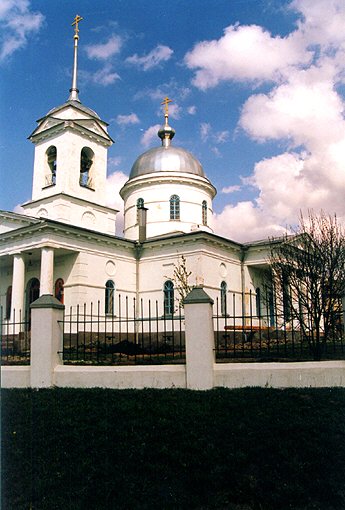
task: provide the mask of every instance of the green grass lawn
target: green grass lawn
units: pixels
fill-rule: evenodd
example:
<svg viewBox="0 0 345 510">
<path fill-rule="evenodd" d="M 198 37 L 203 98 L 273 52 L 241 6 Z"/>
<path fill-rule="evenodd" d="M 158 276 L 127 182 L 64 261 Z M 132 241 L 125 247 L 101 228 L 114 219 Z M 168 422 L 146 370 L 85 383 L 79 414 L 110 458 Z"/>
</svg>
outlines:
<svg viewBox="0 0 345 510">
<path fill-rule="evenodd" d="M 53 510 L 156 509 L 311 510 L 345 510 L 345 389 L 274 390 L 253 388 L 237 390 L 218 389 L 206 392 L 193 392 L 185 390 L 79 390 L 73 389 L 33 390 L 2 390 L 2 510 Z"/>
</svg>

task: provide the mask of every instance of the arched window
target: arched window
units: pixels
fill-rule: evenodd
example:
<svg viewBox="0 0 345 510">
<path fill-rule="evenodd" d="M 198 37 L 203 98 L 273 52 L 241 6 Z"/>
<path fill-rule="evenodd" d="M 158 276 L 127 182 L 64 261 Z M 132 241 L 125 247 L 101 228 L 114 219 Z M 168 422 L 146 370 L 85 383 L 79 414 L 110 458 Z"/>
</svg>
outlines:
<svg viewBox="0 0 345 510">
<path fill-rule="evenodd" d="M 207 224 L 207 203 L 205 199 L 202 203 L 202 224 L 206 226 Z"/>
<path fill-rule="evenodd" d="M 223 316 L 227 315 L 227 283 L 224 281 L 222 281 L 220 285 L 220 289 L 221 307 L 221 313 Z"/>
<path fill-rule="evenodd" d="M 79 179 L 80 186 L 91 188 L 93 185 L 91 177 L 90 172 L 93 162 L 94 154 L 92 150 L 88 147 L 84 147 L 81 151 L 80 168 L 80 181 Z"/>
<path fill-rule="evenodd" d="M 12 286 L 10 286 L 7 288 L 6 297 L 6 314 L 5 318 L 8 319 L 10 319 L 11 312 L 12 296 Z"/>
<path fill-rule="evenodd" d="M 173 281 L 169 280 L 164 283 L 164 314 L 167 315 L 172 315 L 174 312 L 174 286 Z"/>
<path fill-rule="evenodd" d="M 115 285 L 113 281 L 109 279 L 106 283 L 105 288 L 105 313 L 107 314 L 114 315 L 114 301 Z"/>
<path fill-rule="evenodd" d="M 180 199 L 178 195 L 172 195 L 170 198 L 170 220 L 179 220 L 180 218 Z"/>
<path fill-rule="evenodd" d="M 63 305 L 64 302 L 64 281 L 62 278 L 58 278 L 55 283 L 55 298 L 59 300 Z"/>
<path fill-rule="evenodd" d="M 57 151 L 55 146 L 50 146 L 46 153 L 48 166 L 50 171 L 50 173 L 46 176 L 46 180 L 45 184 L 46 186 L 55 185 L 56 183 L 56 169 Z"/>
<path fill-rule="evenodd" d="M 256 313 L 257 317 L 261 318 L 261 291 L 259 287 L 257 287 L 256 290 Z"/>
<path fill-rule="evenodd" d="M 144 199 L 142 198 L 138 198 L 137 201 L 136 205 L 137 207 L 137 223 L 139 223 L 139 209 L 145 208 L 144 207 Z"/>
</svg>

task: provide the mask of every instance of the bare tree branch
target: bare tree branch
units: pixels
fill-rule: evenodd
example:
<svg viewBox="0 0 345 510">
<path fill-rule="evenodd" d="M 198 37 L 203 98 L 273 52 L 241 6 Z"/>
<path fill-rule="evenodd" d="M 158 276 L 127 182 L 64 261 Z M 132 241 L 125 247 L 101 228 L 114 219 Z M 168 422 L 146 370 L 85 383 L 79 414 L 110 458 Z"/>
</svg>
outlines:
<svg viewBox="0 0 345 510">
<path fill-rule="evenodd" d="M 310 210 L 306 219 L 301 214 L 299 224 L 293 235 L 287 236 L 279 243 L 272 240 L 269 261 L 272 271 L 272 284 L 280 297 L 277 301 L 277 305 L 285 316 L 288 309 L 289 315 L 289 320 L 294 321 L 300 328 L 310 347 L 315 359 L 321 359 L 326 343 L 340 334 L 339 325 L 341 309 L 341 299 L 345 292 L 345 240 L 344 229 L 338 222 L 336 216 L 327 215 L 323 211 L 317 216 Z"/>
</svg>

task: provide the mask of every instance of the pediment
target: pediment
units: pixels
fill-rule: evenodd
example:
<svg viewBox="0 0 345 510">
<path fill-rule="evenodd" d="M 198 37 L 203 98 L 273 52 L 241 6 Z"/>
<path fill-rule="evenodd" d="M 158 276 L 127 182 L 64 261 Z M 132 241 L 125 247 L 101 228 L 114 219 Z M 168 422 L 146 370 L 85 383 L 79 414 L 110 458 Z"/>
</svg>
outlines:
<svg viewBox="0 0 345 510">
<path fill-rule="evenodd" d="M 46 118 L 41 122 L 30 136 L 37 135 L 49 129 L 51 129 L 57 126 L 62 124 L 62 120 L 57 118 L 51 117 L 47 117 L 49 118 Z"/>
<path fill-rule="evenodd" d="M 77 121 L 78 125 L 87 129 L 101 136 L 109 138 L 107 131 L 101 127 L 99 123 L 97 121 L 93 120 L 83 119 L 81 119 Z"/>
<path fill-rule="evenodd" d="M 0 211 L 0 234 L 3 233 L 14 230 L 31 225 L 37 223 L 37 219 L 21 214 L 10 212 L 4 211 Z"/>
</svg>

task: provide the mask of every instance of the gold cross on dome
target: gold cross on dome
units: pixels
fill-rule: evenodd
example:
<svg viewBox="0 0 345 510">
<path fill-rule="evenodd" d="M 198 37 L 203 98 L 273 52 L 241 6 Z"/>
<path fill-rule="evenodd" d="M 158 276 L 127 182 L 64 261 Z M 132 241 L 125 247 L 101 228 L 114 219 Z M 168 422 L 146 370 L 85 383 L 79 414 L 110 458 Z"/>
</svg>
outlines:
<svg viewBox="0 0 345 510">
<path fill-rule="evenodd" d="M 164 112 L 165 110 L 165 115 L 168 116 L 168 108 L 169 102 L 170 104 L 173 100 L 170 99 L 166 96 L 161 104 L 164 105 L 165 105 Z"/>
<path fill-rule="evenodd" d="M 82 19 L 83 21 L 83 18 L 77 14 L 72 24 L 72 26 L 75 25 L 75 35 L 79 35 L 78 34 L 79 31 L 78 24 Z"/>
</svg>

